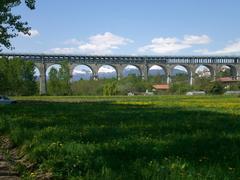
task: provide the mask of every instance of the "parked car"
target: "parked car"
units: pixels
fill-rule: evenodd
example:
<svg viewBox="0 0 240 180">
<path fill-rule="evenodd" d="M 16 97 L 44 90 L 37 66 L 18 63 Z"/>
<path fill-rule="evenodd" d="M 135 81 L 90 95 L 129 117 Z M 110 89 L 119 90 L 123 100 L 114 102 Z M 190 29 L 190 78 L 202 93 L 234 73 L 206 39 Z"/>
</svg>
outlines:
<svg viewBox="0 0 240 180">
<path fill-rule="evenodd" d="M 187 96 L 200 95 L 205 95 L 207 94 L 203 91 L 190 91 L 186 93 Z"/>
<path fill-rule="evenodd" d="M 17 102 L 14 100 L 12 100 L 5 96 L 0 96 L 0 104 L 12 104 Z"/>
</svg>

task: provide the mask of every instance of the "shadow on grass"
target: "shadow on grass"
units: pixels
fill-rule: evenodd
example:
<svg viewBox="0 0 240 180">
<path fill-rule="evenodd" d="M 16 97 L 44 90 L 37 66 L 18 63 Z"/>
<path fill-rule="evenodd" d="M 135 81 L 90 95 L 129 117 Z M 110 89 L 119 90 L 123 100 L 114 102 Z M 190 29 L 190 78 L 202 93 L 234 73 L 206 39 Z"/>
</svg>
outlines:
<svg viewBox="0 0 240 180">
<path fill-rule="evenodd" d="M 189 109 L 176 107 L 171 107 L 167 108 L 142 105 L 115 105 L 110 102 L 83 102 L 79 103 L 45 102 L 25 102 L 23 101 L 13 106 L 1 107 L 0 124 L 0 129 L 10 136 L 18 147 L 27 143 L 29 146 L 28 150 L 37 161 L 41 163 L 54 157 L 62 158 L 64 162 L 68 161 L 76 164 L 76 157 L 80 157 L 81 162 L 87 162 L 83 165 L 85 169 L 95 169 L 97 172 L 102 166 L 106 166 L 117 172 L 123 170 L 132 171 L 135 163 L 139 161 L 141 166 L 145 166 L 148 162 L 155 161 L 163 163 L 164 159 L 180 159 L 185 162 L 191 164 L 191 168 L 196 169 L 200 167 L 207 167 L 209 168 L 217 166 L 221 169 L 236 169 L 240 167 L 240 116 L 231 114 L 208 111 L 208 110 Z M 49 151 L 49 145 L 55 142 L 62 142 L 64 148 L 53 151 Z M 233 172 L 235 178 L 240 175 L 238 171 Z M 64 163 L 59 167 L 60 169 L 65 167 Z M 63 172 L 69 168 L 67 166 Z M 52 166 L 55 166 L 54 161 Z"/>
</svg>

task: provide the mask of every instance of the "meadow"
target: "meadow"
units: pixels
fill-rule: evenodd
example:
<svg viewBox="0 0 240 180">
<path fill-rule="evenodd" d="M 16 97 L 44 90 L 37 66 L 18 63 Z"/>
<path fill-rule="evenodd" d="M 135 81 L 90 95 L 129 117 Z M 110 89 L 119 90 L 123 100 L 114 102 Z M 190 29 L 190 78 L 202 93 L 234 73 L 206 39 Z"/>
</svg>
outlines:
<svg viewBox="0 0 240 180">
<path fill-rule="evenodd" d="M 190 97 L 184 96 L 120 97 L 46 97 L 14 97 L 19 103 L 12 105 L 0 106 L 0 134 L 9 137 L 18 151 L 34 164 L 34 168 L 22 174 L 26 178 L 35 179 L 38 174 L 50 173 L 54 179 L 183 179 L 240 179 L 240 97 L 232 96 L 202 96 Z"/>
</svg>

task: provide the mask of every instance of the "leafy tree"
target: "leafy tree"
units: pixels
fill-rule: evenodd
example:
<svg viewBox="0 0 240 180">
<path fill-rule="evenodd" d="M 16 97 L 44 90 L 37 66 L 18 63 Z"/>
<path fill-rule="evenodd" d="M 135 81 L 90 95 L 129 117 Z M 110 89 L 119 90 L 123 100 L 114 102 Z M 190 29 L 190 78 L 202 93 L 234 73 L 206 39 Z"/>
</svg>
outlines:
<svg viewBox="0 0 240 180">
<path fill-rule="evenodd" d="M 51 68 L 50 73 L 49 71 L 48 89 L 48 93 L 52 95 L 67 95 L 71 94 L 71 89 L 70 78 L 71 80 L 70 72 L 68 67 L 68 63 L 66 62 L 62 62 L 61 65 L 61 69 L 60 67 L 59 71 L 55 68 Z"/>
<path fill-rule="evenodd" d="M 53 69 L 52 67 L 49 73 L 48 88 L 48 93 L 52 95 L 58 95 L 60 86 L 58 74 L 58 70 L 57 69 L 53 67 Z"/>
<path fill-rule="evenodd" d="M 195 77 L 194 80 L 194 84 L 193 88 L 196 90 L 205 91 L 206 93 L 209 89 L 209 87 L 208 87 L 211 83 L 211 78 L 209 77 Z"/>
<path fill-rule="evenodd" d="M 117 84 L 114 82 L 110 83 L 108 83 L 104 85 L 103 90 L 103 95 L 108 96 L 116 95 L 117 93 Z"/>
<path fill-rule="evenodd" d="M 208 92 L 211 94 L 217 95 L 225 93 L 224 92 L 224 87 L 221 82 L 215 81 L 216 82 L 212 82 L 208 87 Z"/>
<path fill-rule="evenodd" d="M 59 90 L 61 90 L 61 94 L 63 95 L 67 95 L 71 94 L 71 88 L 70 81 L 71 77 L 70 72 L 68 65 L 68 62 L 62 62 L 61 65 L 61 67 L 59 71 L 60 88 Z"/>
<path fill-rule="evenodd" d="M 11 44 L 10 39 L 15 37 L 18 36 L 19 32 L 21 32 L 25 34 L 29 34 L 30 27 L 28 27 L 28 23 L 26 22 L 22 22 L 21 20 L 21 16 L 19 15 L 14 15 L 12 11 L 12 7 L 13 8 L 20 5 L 22 2 L 22 0 L 1 0 L 0 3 L 0 51 L 1 51 L 3 46 L 7 48 L 12 48 Z M 25 0 L 25 4 L 31 9 L 35 9 L 35 0 Z"/>
<path fill-rule="evenodd" d="M 36 94 L 37 90 L 37 86 L 34 75 L 34 64 L 31 62 L 29 62 L 19 59 L 8 60 L 3 58 L 0 62 L 0 94 L 11 95 L 32 95 Z"/>
</svg>

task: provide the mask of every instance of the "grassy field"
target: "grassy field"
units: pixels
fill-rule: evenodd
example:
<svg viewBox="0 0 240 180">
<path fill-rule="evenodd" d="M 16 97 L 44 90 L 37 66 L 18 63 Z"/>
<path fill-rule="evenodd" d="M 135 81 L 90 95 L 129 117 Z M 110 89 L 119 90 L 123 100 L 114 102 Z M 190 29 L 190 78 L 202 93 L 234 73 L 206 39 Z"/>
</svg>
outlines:
<svg viewBox="0 0 240 180">
<path fill-rule="evenodd" d="M 179 96 L 168 96 L 152 97 L 15 97 L 19 101 L 16 105 L 0 106 L 0 133 L 9 137 L 17 148 L 32 162 L 36 164 L 33 173 L 28 175 L 34 179 L 36 174 L 43 172 L 51 172 L 56 179 L 77 179 L 81 178 L 86 179 L 211 179 L 240 179 L 240 97 L 214 96 L 193 97 Z"/>
</svg>

